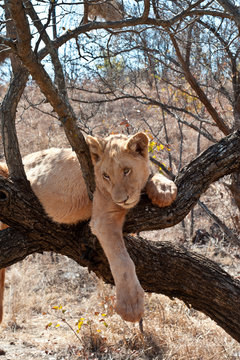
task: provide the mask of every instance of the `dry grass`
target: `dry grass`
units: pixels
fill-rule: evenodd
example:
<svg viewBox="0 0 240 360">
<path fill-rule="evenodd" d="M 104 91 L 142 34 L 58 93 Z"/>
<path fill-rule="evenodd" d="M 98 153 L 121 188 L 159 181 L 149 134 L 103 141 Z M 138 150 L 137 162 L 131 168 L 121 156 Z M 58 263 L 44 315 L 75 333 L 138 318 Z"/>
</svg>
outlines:
<svg viewBox="0 0 240 360">
<path fill-rule="evenodd" d="M 144 327 L 144 335 L 140 333 L 138 325 L 124 322 L 113 310 L 115 290 L 104 283 L 68 258 L 44 253 L 31 256 L 8 269 L 6 279 L 5 316 L 0 331 L 0 349 L 3 349 L 1 359 L 47 360 L 108 359 L 208 360 L 212 359 L 221 360 L 226 359 L 235 360 L 240 359 L 240 346 L 210 319 L 195 310 L 187 308 L 181 301 L 154 294 L 146 296 Z M 185 232 L 181 224 L 163 231 L 141 234 L 150 239 L 174 241 L 211 258 L 219 263 L 234 276 L 240 276 L 239 250 L 225 240 L 224 236 L 207 217 L 201 208 L 196 207 L 195 214 L 194 233 L 190 235 L 191 220 L 190 215 L 185 219 Z M 22 154 L 53 146 L 68 146 L 62 129 L 54 117 L 45 113 L 51 109 L 47 103 L 41 103 L 38 110 L 28 107 L 27 101 L 23 100 L 18 110 L 17 126 Z M 96 132 L 102 134 L 113 131 L 128 131 L 119 124 L 123 119 L 137 119 L 130 130 L 146 129 L 146 119 L 153 127 L 159 124 L 159 111 L 154 108 L 144 109 L 129 100 L 124 104 L 108 105 L 89 122 L 89 126 L 95 126 Z M 234 230 L 234 219 L 236 209 L 222 181 L 210 187 L 201 199 L 230 227 Z M 179 133 L 175 124 L 168 122 L 169 136 L 174 170 L 178 167 Z M 184 135 L 184 151 L 183 164 L 191 160 L 196 152 L 195 146 L 196 134 L 185 128 Z M 192 240 L 195 233 L 199 228 L 207 233 L 206 243 L 194 244 Z M 31 92 L 27 91 L 27 98 L 39 104 L 42 98 L 38 90 L 32 87 Z M 164 162 L 168 163 L 168 152 L 161 152 Z M 77 322 L 84 317 L 82 328 L 78 332 Z M 60 304 L 66 312 L 51 309 Z M 202 140 L 202 149 L 210 144 L 207 140 Z M 163 138 L 163 132 L 159 131 L 159 139 Z"/>
<path fill-rule="evenodd" d="M 144 335 L 141 334 L 137 324 L 129 324 L 120 319 L 113 310 L 114 289 L 97 279 L 94 274 L 89 274 L 72 261 L 64 257 L 59 257 L 58 262 L 53 262 L 49 253 L 30 257 L 21 263 L 14 265 L 8 270 L 7 275 L 5 306 L 6 310 L 4 322 L 1 331 L 0 348 L 6 350 L 6 358 L 31 359 L 155 359 L 220 359 L 238 359 L 240 355 L 240 346 L 218 326 L 204 315 L 192 309 L 187 308 L 182 302 L 176 299 L 171 300 L 164 296 L 152 294 L 146 296 L 146 315 L 144 319 Z M 84 318 L 82 326 L 78 334 L 74 333 L 78 328 L 76 324 L 80 318 Z M 61 304 L 66 311 L 51 309 Z M 53 326 L 46 327 L 51 321 Z"/>
</svg>

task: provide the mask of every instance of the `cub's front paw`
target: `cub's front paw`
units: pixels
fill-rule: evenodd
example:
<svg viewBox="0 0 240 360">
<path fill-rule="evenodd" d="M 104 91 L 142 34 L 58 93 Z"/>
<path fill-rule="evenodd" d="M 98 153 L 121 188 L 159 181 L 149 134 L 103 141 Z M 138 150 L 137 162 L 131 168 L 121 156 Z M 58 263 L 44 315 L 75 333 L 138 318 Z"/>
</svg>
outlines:
<svg viewBox="0 0 240 360">
<path fill-rule="evenodd" d="M 132 288 L 131 289 L 122 287 L 117 288 L 117 299 L 115 309 L 117 313 L 121 316 L 123 320 L 133 322 L 141 321 L 139 320 L 143 317 L 144 311 L 144 292 L 142 288 L 139 283 Z"/>
<path fill-rule="evenodd" d="M 157 205 L 160 207 L 165 207 L 171 205 L 171 204 L 175 199 L 177 195 L 177 188 L 174 182 L 170 180 L 164 176 L 160 174 L 155 174 L 148 182 L 146 186 L 146 191 L 153 204 Z"/>
</svg>

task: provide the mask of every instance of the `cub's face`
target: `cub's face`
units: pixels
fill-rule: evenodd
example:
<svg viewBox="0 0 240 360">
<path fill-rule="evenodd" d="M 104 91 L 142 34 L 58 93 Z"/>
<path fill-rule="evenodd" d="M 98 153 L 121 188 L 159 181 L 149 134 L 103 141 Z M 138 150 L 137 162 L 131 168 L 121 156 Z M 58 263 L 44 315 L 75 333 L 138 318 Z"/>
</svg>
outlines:
<svg viewBox="0 0 240 360">
<path fill-rule="evenodd" d="M 142 133 L 139 133 L 129 138 L 123 135 L 113 135 L 105 139 L 95 138 L 90 136 L 87 138 L 94 166 L 96 182 L 96 186 L 100 191 L 109 195 L 114 203 L 126 209 L 130 209 L 136 205 L 140 199 L 141 191 L 144 187 L 148 179 L 149 175 L 148 150 L 148 139 L 146 135 Z"/>
</svg>

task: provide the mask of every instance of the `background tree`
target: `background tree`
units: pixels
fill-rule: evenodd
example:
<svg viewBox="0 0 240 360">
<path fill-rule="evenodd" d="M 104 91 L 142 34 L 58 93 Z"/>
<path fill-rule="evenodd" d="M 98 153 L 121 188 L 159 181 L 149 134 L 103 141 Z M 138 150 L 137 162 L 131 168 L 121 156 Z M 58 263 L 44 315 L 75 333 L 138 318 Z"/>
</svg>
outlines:
<svg viewBox="0 0 240 360">
<path fill-rule="evenodd" d="M 132 132 L 143 129 L 151 132 L 151 150 L 158 155 L 163 153 L 162 159 L 170 173 L 178 173 L 176 179 L 179 189 L 179 195 L 174 205 L 166 209 L 155 209 L 144 196 L 141 202 L 128 216 L 124 230 L 128 233 L 167 228 L 183 221 L 210 184 L 228 174 L 232 174 L 232 181 L 226 184 L 232 192 L 238 207 L 239 187 L 240 137 L 238 129 L 240 116 L 239 75 L 239 12 L 237 7 L 228 1 L 171 2 L 151 1 L 125 3 L 124 15 L 110 23 L 108 16 L 98 15 L 109 20 L 88 22 L 90 3 L 84 2 L 85 7 L 69 2 L 33 2 L 26 0 L 6 0 L 4 5 L 6 29 L 0 39 L 2 60 L 11 54 L 12 68 L 12 79 L 1 106 L 2 134 L 5 157 L 10 170 L 10 180 L 1 179 L 1 220 L 12 227 L 0 233 L 0 259 L 1 267 L 10 265 L 35 252 L 52 251 L 66 255 L 93 271 L 107 282 L 113 282 L 105 257 L 98 244 L 94 240 L 86 223 L 70 228 L 51 223 L 42 212 L 41 208 L 31 191 L 25 177 L 16 133 L 15 122 L 17 107 L 30 75 L 32 87 L 36 83 L 43 95 L 42 101 L 28 104 L 42 112 L 43 101 L 50 103 L 49 116 L 58 120 L 66 135 L 68 141 L 78 156 L 90 197 L 94 189 L 94 181 L 89 152 L 82 133 L 96 133 L 104 135 L 108 132 L 122 130 Z M 125 240 L 130 253 L 135 262 L 139 278 L 145 290 L 180 298 L 186 303 L 210 316 L 232 336 L 239 341 L 239 307 L 240 283 L 208 259 L 167 243 L 153 243 L 140 238 L 127 235 Z M 168 151 L 171 144 L 171 129 L 170 118 L 174 119 L 179 130 L 178 141 L 179 150 Z M 116 101 L 121 102 L 121 122 L 114 113 L 109 122 L 107 108 Z M 193 160 L 195 155 L 184 152 L 192 141 L 196 141 L 196 154 L 206 147 L 205 152 Z M 219 222 L 232 241 L 239 245 L 239 237 L 224 224 Z M 187 128 L 193 129 L 197 134 L 191 139 L 186 132 Z M 54 27 L 53 40 L 49 31 L 53 23 Z M 95 117 L 100 113 L 104 115 L 100 120 Z M 149 112 L 142 112 L 145 104 Z"/>
</svg>

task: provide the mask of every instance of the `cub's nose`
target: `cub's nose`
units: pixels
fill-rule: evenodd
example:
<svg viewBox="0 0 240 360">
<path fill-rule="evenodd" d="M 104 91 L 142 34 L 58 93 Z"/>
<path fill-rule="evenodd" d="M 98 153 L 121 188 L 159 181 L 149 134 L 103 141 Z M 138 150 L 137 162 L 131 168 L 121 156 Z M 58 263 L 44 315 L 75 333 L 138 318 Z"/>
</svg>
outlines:
<svg viewBox="0 0 240 360">
<path fill-rule="evenodd" d="M 128 195 L 124 201 L 124 203 L 128 203 L 127 202 L 129 198 L 129 197 Z"/>
<path fill-rule="evenodd" d="M 125 199 L 120 201 L 116 201 L 116 204 L 121 205 L 122 205 L 126 204 L 129 198 L 129 196 L 125 196 L 127 197 Z"/>
</svg>

